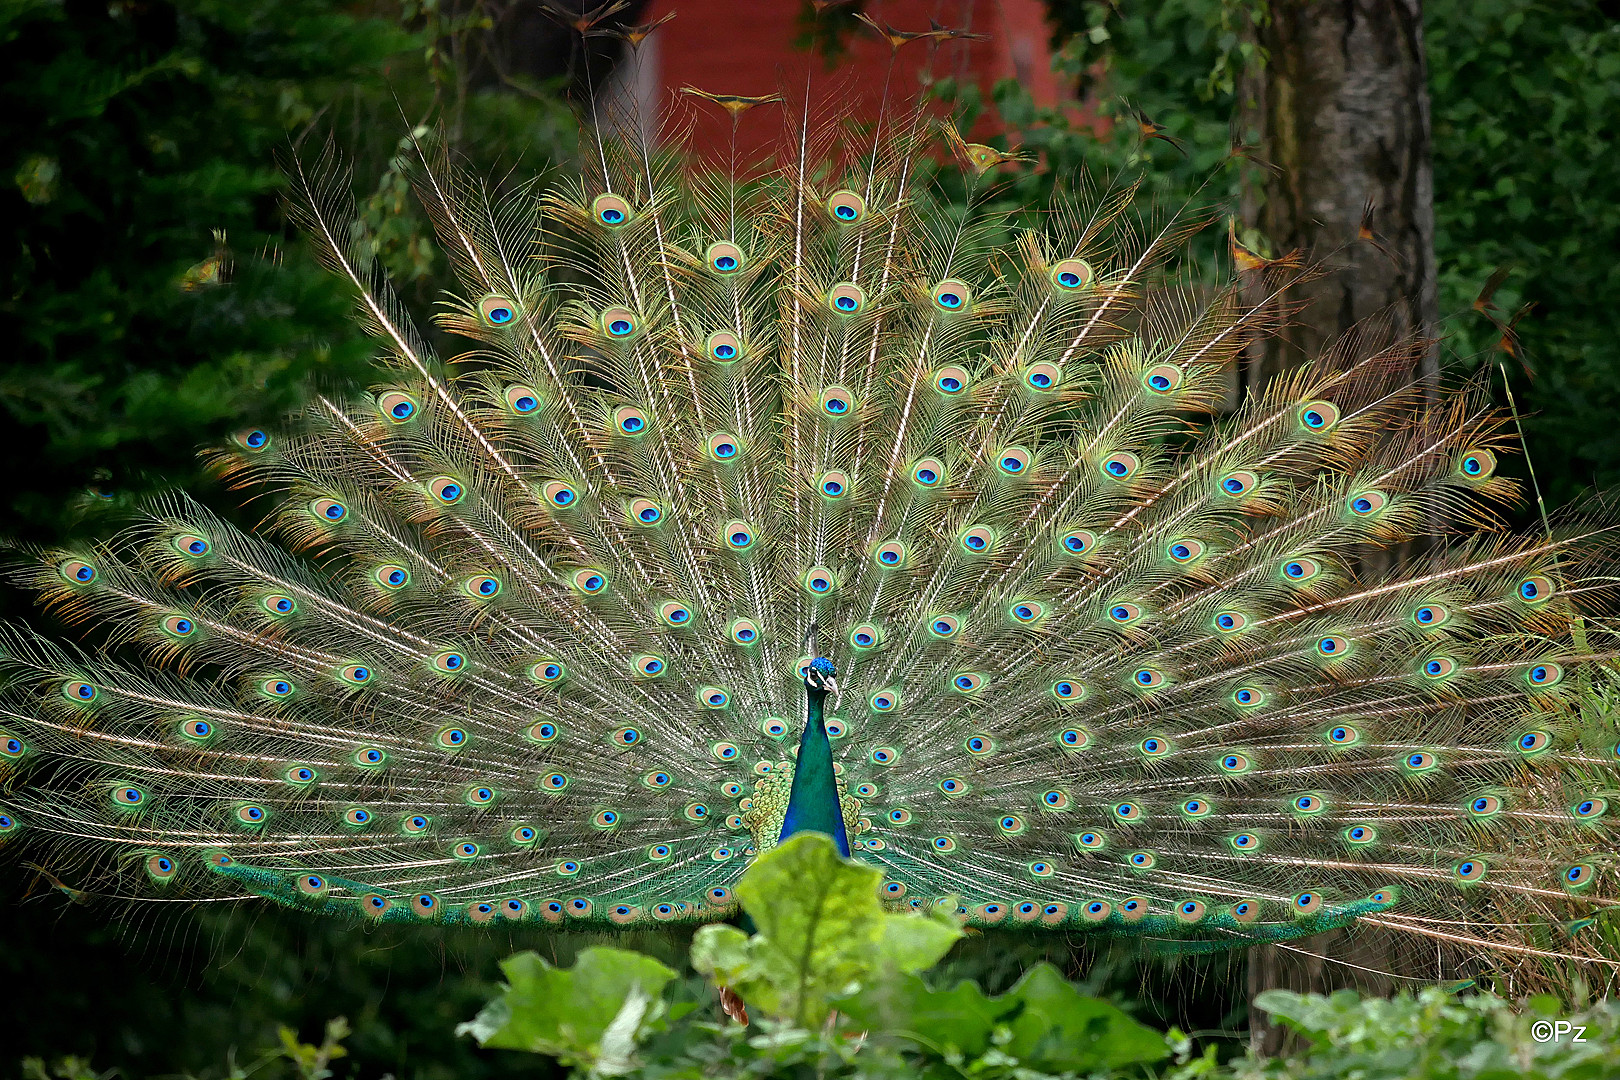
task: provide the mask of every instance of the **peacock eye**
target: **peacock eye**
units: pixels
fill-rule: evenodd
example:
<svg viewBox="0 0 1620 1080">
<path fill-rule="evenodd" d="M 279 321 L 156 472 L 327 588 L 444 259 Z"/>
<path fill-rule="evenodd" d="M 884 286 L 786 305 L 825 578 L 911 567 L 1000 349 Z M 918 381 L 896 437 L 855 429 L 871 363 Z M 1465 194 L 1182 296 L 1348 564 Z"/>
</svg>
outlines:
<svg viewBox="0 0 1620 1080">
<path fill-rule="evenodd" d="M 1063 259 L 1053 266 L 1050 272 L 1050 280 L 1060 292 L 1076 292 L 1089 286 L 1094 279 L 1094 271 L 1088 262 L 1079 258 Z"/>
<path fill-rule="evenodd" d="M 866 305 L 866 294 L 859 286 L 847 282 L 835 285 L 827 294 L 827 303 L 830 309 L 839 315 L 854 315 Z"/>
<path fill-rule="evenodd" d="M 728 241 L 721 241 L 710 245 L 706 252 L 705 261 L 712 271 L 721 275 L 729 275 L 741 269 L 745 261 L 744 253 L 737 245 Z"/>
<path fill-rule="evenodd" d="M 428 490 L 435 500 L 444 504 L 454 504 L 460 502 L 464 496 L 465 490 L 460 481 L 448 476 L 440 476 L 432 479 L 428 485 Z"/>
<path fill-rule="evenodd" d="M 518 308 L 516 303 L 509 298 L 497 295 L 491 295 L 481 300 L 478 306 L 479 314 L 487 324 L 498 327 L 508 325 L 516 319 Z"/>
<path fill-rule="evenodd" d="M 1158 394 L 1167 394 L 1179 388 L 1182 384 L 1184 377 L 1182 369 L 1170 364 L 1159 364 L 1148 369 L 1143 376 L 1143 385 L 1152 392 Z"/>
<path fill-rule="evenodd" d="M 541 398 L 537 391 L 527 386 L 515 385 L 507 387 L 504 393 L 504 399 L 508 407 L 514 412 L 520 414 L 526 414 L 533 413 L 541 407 Z"/>
<path fill-rule="evenodd" d="M 970 385 L 970 376 L 966 369 L 958 365 L 948 365 L 937 370 L 934 375 L 934 386 L 942 395 L 953 396 L 958 394 Z"/>
<path fill-rule="evenodd" d="M 73 584 L 88 584 L 94 580 L 97 573 L 95 567 L 88 563 L 81 560 L 68 560 L 58 565 L 58 571 L 63 580 Z"/>
<path fill-rule="evenodd" d="M 732 461 L 737 457 L 740 451 L 740 439 L 735 435 L 725 432 L 711 436 L 708 442 L 708 452 L 714 460 L 724 462 Z"/>
<path fill-rule="evenodd" d="M 267 448 L 271 442 L 270 436 L 261 429 L 248 429 L 231 436 L 238 446 L 247 451 L 257 453 Z"/>
<path fill-rule="evenodd" d="M 835 220 L 843 224 L 853 224 L 862 219 L 867 211 L 866 203 L 859 195 L 846 189 L 842 189 L 829 196 L 826 203 L 828 211 Z"/>
<path fill-rule="evenodd" d="M 827 415 L 834 418 L 841 418 L 851 413 L 854 407 L 854 395 L 846 387 L 834 385 L 823 390 L 819 399 L 821 409 Z"/>
<path fill-rule="evenodd" d="M 396 591 L 410 584 L 411 578 L 410 571 L 406 567 L 395 564 L 383 564 L 375 569 L 373 573 L 374 580 L 384 588 L 390 591 Z"/>
<path fill-rule="evenodd" d="M 1003 473 L 1009 476 L 1019 476 L 1026 472 L 1030 465 L 1032 458 L 1030 453 L 1026 448 L 1019 446 L 1011 446 L 1002 449 L 997 455 L 997 468 Z"/>
<path fill-rule="evenodd" d="M 639 324 L 637 315 L 627 307 L 613 306 L 604 310 L 600 316 L 600 327 L 610 340 L 621 340 L 629 338 L 637 331 Z"/>
<path fill-rule="evenodd" d="M 840 499 L 849 492 L 850 482 L 848 475 L 840 470 L 833 470 L 821 475 L 817 485 L 820 492 L 826 499 Z"/>
<path fill-rule="evenodd" d="M 740 340 L 736 335 L 725 331 L 720 331 L 708 335 L 705 344 L 705 351 L 716 363 L 727 364 L 735 361 L 743 354 Z"/>
<path fill-rule="evenodd" d="M 1104 476 L 1115 481 L 1128 479 L 1137 473 L 1140 467 L 1140 459 L 1136 454 L 1128 452 L 1119 452 L 1109 456 L 1101 461 L 1099 467 Z"/>
<path fill-rule="evenodd" d="M 1229 497 L 1240 498 L 1252 492 L 1259 482 L 1258 474 L 1248 470 L 1240 470 L 1227 475 L 1221 479 L 1219 486 L 1222 493 Z"/>
<path fill-rule="evenodd" d="M 1457 470 L 1465 479 L 1480 480 L 1490 477 L 1498 466 L 1495 454 L 1488 450 L 1479 449 L 1467 452 L 1458 459 Z"/>
<path fill-rule="evenodd" d="M 947 279 L 938 283 L 932 290 L 932 301 L 937 308 L 949 312 L 958 312 L 969 308 L 971 300 L 971 292 L 966 283 L 955 279 Z"/>
<path fill-rule="evenodd" d="M 943 463 L 934 458 L 926 458 L 916 462 L 913 466 L 911 474 L 914 483 L 923 488 L 928 489 L 936 487 L 944 478 L 945 472 Z"/>
<path fill-rule="evenodd" d="M 663 519 L 663 509 L 657 503 L 645 498 L 632 499 L 628 507 L 629 514 L 633 523 L 642 526 L 653 526 Z"/>
<path fill-rule="evenodd" d="M 1339 409 L 1331 403 L 1324 401 L 1310 401 L 1300 406 L 1296 413 L 1301 428 L 1308 432 L 1317 433 L 1329 431 L 1338 424 L 1341 416 Z"/>
<path fill-rule="evenodd" d="M 613 425 L 616 430 L 623 434 L 631 436 L 638 436 L 645 433 L 648 428 L 649 420 L 647 413 L 642 409 L 632 406 L 621 406 L 613 411 Z"/>
<path fill-rule="evenodd" d="M 593 200 L 591 210 L 593 219 L 600 224 L 611 229 L 623 225 L 632 219 L 631 206 L 622 197 L 610 193 L 606 193 L 598 196 Z"/>
<path fill-rule="evenodd" d="M 388 391 L 377 397 L 377 405 L 384 418 L 393 423 L 402 423 L 414 416 L 418 410 L 418 403 L 413 396 L 402 391 Z"/>
</svg>

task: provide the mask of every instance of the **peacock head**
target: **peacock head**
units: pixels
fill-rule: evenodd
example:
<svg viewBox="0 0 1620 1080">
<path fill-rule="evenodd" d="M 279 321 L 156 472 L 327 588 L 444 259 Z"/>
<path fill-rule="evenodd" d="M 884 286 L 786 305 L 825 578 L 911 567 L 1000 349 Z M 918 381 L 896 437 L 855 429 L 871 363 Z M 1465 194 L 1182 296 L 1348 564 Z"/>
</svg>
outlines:
<svg viewBox="0 0 1620 1080">
<path fill-rule="evenodd" d="M 836 668 L 832 661 L 823 657 L 817 657 L 811 661 L 804 671 L 804 680 L 807 691 L 838 696 L 836 676 Z"/>
</svg>

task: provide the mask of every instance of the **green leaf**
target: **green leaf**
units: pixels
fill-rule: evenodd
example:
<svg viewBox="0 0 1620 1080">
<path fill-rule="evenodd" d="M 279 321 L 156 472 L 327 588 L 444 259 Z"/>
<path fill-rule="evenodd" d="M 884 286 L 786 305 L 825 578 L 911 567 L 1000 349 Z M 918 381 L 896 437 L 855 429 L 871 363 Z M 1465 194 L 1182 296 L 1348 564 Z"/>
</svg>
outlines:
<svg viewBox="0 0 1620 1080">
<path fill-rule="evenodd" d="M 830 838 L 814 832 L 795 836 L 759 858 L 739 880 L 735 893 L 759 930 L 752 938 L 732 926 L 705 926 L 694 939 L 691 961 L 698 970 L 739 993 L 750 1008 L 808 1029 L 818 1026 L 832 1010 L 832 1002 L 889 975 L 921 971 L 938 961 L 962 933 L 955 923 L 933 915 L 893 914 L 885 911 L 876 893 L 882 875 L 875 869 L 840 857 Z"/>
<path fill-rule="evenodd" d="M 1161 1060 L 1170 1052 L 1163 1035 L 1134 1021 L 1110 1003 L 1083 995 L 1047 963 L 1032 968 L 1010 992 L 998 997 L 987 997 L 975 983 L 964 981 L 949 990 L 932 990 L 917 976 L 879 987 L 839 1005 L 856 1024 L 906 1036 L 945 1058 L 978 1059 L 995 1048 L 1024 1067 L 1049 1072 L 1082 1072 Z M 1003 1039 L 996 1038 L 998 1028 L 1005 1030 Z"/>
<path fill-rule="evenodd" d="M 557 969 L 533 951 L 516 954 L 500 964 L 508 982 L 499 997 L 492 1000 L 474 1020 L 457 1026 L 457 1034 L 471 1034 L 483 1047 L 521 1050 L 555 1056 L 565 1064 L 583 1066 L 596 1075 L 621 1075 L 635 1068 L 634 1049 L 649 1025 L 663 1014 L 665 1006 L 660 994 L 677 973 L 650 957 L 619 949 L 600 947 L 582 951 L 571 969 Z"/>
</svg>

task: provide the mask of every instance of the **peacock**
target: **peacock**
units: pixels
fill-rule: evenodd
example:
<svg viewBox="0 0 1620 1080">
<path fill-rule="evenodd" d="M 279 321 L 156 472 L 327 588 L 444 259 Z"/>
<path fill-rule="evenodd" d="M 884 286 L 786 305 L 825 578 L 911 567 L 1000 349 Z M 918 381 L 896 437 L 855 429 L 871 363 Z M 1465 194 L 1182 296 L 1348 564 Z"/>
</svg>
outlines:
<svg viewBox="0 0 1620 1080">
<path fill-rule="evenodd" d="M 640 123 L 585 122 L 582 176 L 492 189 L 421 140 L 414 183 L 461 285 L 433 317 L 466 351 L 442 357 L 389 288 L 331 157 L 292 165 L 299 217 L 382 352 L 378 385 L 354 398 L 314 391 L 301 417 L 242 431 L 204 456 L 263 519 L 243 529 L 184 494 L 165 494 L 105 541 L 23 552 L 11 573 L 88 643 L 5 629 L 0 717 L 0 838 L 68 888 L 131 902 L 253 899 L 357 922 L 616 927 L 725 920 L 749 862 L 797 832 L 819 832 L 882 874 L 880 897 L 896 909 L 945 907 L 966 923 L 1212 950 L 1296 940 L 1355 923 L 1436 947 L 1498 955 L 1596 957 L 1576 931 L 1620 902 L 1615 820 L 1620 754 L 1609 712 L 1616 526 L 1599 508 L 1515 533 L 1504 524 L 1522 489 L 1501 467 L 1517 440 L 1478 379 L 1439 388 L 1410 376 L 1427 343 L 1365 326 L 1233 405 L 1232 375 L 1247 351 L 1288 320 L 1303 261 L 1248 259 L 1224 285 L 1199 284 L 1176 267 L 1215 212 L 1146 213 L 1132 181 L 1066 181 L 1028 228 L 1011 223 L 1000 175 L 1009 154 L 973 142 L 921 105 L 888 104 L 864 125 L 827 121 L 798 101 L 692 92 L 738 121 L 764 105 L 785 116 L 782 154 L 761 166 L 694 167 Z M 958 165 L 965 204 L 934 190 Z"/>
</svg>

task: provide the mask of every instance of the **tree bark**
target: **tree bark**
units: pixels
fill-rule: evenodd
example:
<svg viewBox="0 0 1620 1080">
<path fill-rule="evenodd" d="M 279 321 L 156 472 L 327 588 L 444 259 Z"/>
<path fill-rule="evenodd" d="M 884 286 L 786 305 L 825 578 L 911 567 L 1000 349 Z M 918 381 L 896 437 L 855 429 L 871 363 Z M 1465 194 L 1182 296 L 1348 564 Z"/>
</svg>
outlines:
<svg viewBox="0 0 1620 1080">
<path fill-rule="evenodd" d="M 1397 333 L 1433 338 L 1437 325 L 1432 166 L 1421 0 L 1271 0 L 1267 22 L 1253 31 L 1269 58 L 1248 75 L 1242 88 L 1242 118 L 1249 133 L 1258 133 L 1256 156 L 1277 166 L 1275 174 L 1257 170 L 1242 207 L 1244 223 L 1270 241 L 1274 255 L 1297 248 L 1335 271 L 1299 288 L 1309 305 L 1278 337 L 1252 348 L 1240 373 L 1242 394 L 1257 393 L 1275 376 L 1320 351 L 1326 343 L 1363 320 L 1382 315 L 1392 318 Z M 1400 951 L 1387 933 L 1374 928 L 1320 935 L 1286 950 L 1274 945 L 1253 947 L 1249 956 L 1249 998 L 1270 987 L 1322 993 L 1347 986 L 1382 995 L 1393 987 L 1381 972 L 1396 970 Z M 1277 1054 L 1284 1048 L 1284 1030 L 1251 1007 L 1251 1044 L 1258 1053 Z M 1411 377 L 1438 385 L 1438 345 L 1422 354 Z M 1362 560 L 1374 574 L 1399 560 L 1399 552 L 1377 551 Z M 1360 239 L 1364 208 L 1371 202 L 1369 225 L 1377 244 Z"/>
</svg>

